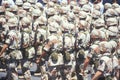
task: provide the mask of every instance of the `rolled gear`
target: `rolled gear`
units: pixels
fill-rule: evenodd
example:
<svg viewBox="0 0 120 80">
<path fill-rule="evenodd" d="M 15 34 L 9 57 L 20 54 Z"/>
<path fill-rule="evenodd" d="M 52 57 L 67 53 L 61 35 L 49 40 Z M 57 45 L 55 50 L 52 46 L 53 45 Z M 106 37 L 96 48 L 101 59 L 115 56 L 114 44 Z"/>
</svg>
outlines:
<svg viewBox="0 0 120 80">
<path fill-rule="evenodd" d="M 23 59 L 23 57 L 21 51 L 17 50 L 13 50 L 15 51 L 10 52 L 10 56 L 12 59 L 19 60 Z"/>
<path fill-rule="evenodd" d="M 30 47 L 26 49 L 26 53 L 25 53 L 28 59 L 34 58 L 35 54 L 35 50 L 34 47 Z"/>
</svg>

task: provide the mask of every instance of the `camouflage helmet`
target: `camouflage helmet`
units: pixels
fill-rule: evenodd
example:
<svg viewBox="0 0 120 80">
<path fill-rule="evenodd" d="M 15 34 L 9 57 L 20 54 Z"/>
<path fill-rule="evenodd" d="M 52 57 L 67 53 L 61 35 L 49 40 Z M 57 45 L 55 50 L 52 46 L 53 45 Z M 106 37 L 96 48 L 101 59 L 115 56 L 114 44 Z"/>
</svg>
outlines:
<svg viewBox="0 0 120 80">
<path fill-rule="evenodd" d="M 0 6 L 0 15 L 5 15 L 5 8 L 2 6 Z"/>
<path fill-rule="evenodd" d="M 108 3 L 104 3 L 106 4 L 104 6 L 105 10 L 112 8 L 112 4 Z"/>
<path fill-rule="evenodd" d="M 61 8 L 60 6 L 60 13 L 62 14 L 66 14 L 68 11 L 69 10 L 68 7 L 66 7 L 62 6 Z"/>
<path fill-rule="evenodd" d="M 87 13 L 83 11 L 80 11 L 79 16 L 80 19 L 85 19 L 85 21 L 87 17 Z"/>
<path fill-rule="evenodd" d="M 90 5 L 87 4 L 83 5 L 83 7 L 81 9 L 86 12 L 90 12 L 91 8 L 90 10 Z"/>
<path fill-rule="evenodd" d="M 18 19 L 15 17 L 8 19 L 8 23 L 9 27 L 16 27 L 18 22 Z"/>
<path fill-rule="evenodd" d="M 58 31 L 59 27 L 59 24 L 56 22 L 51 22 L 48 27 L 49 27 L 49 30 L 52 31 Z"/>
<path fill-rule="evenodd" d="M 79 14 L 80 10 L 80 7 L 78 6 L 74 6 L 73 9 L 73 13 L 75 14 Z"/>
<path fill-rule="evenodd" d="M 69 5 L 70 3 L 70 6 L 76 6 L 77 5 L 76 1 L 72 1 L 74 0 L 70 1 Z"/>
<path fill-rule="evenodd" d="M 6 7 L 4 8 L 9 8 L 10 6 L 10 2 L 7 0 L 3 0 L 2 2 L 2 6 Z"/>
<path fill-rule="evenodd" d="M 5 18 L 4 17 L 0 17 L 0 23 L 5 24 L 7 22 Z"/>
<path fill-rule="evenodd" d="M 62 6 L 67 6 L 67 1 L 66 0 L 62 0 L 60 4 Z"/>
<path fill-rule="evenodd" d="M 88 0 L 80 0 L 79 2 L 79 6 L 80 4 L 81 6 L 87 4 L 88 2 Z"/>
<path fill-rule="evenodd" d="M 117 8 L 119 8 L 120 6 L 118 3 L 113 3 L 112 6 L 114 9 Z"/>
<path fill-rule="evenodd" d="M 105 51 L 110 52 L 112 47 L 110 43 L 106 41 L 103 41 L 99 43 L 100 51 L 107 52 Z"/>
<path fill-rule="evenodd" d="M 109 17 L 113 17 L 117 16 L 117 12 L 113 9 L 108 9 L 107 11 L 106 9 L 105 16 L 109 18 Z"/>
<path fill-rule="evenodd" d="M 26 1 L 32 4 L 35 4 L 36 2 L 36 0 L 28 0 Z"/>
<path fill-rule="evenodd" d="M 43 9 L 43 5 L 41 3 L 37 2 L 35 5 L 35 8 L 42 9 Z"/>
<path fill-rule="evenodd" d="M 32 14 L 32 16 L 40 16 L 41 14 L 41 13 L 40 9 L 33 9 Z"/>
<path fill-rule="evenodd" d="M 25 17 L 27 16 L 27 11 L 22 9 L 19 9 L 17 13 L 19 17 L 22 17 L 20 18 Z"/>
<path fill-rule="evenodd" d="M 42 15 L 36 20 L 39 21 L 39 24 L 46 24 L 47 22 L 47 18 L 44 16 Z"/>
<path fill-rule="evenodd" d="M 80 27 L 79 25 L 79 28 L 87 28 L 88 26 L 88 22 L 84 20 L 80 20 L 79 23 Z"/>
<path fill-rule="evenodd" d="M 27 17 L 23 17 L 21 20 L 21 24 L 24 26 L 26 26 L 30 25 L 31 22 L 29 18 Z"/>
<path fill-rule="evenodd" d="M 110 40 L 109 42 L 112 46 L 112 48 L 117 48 L 117 42 L 113 40 Z"/>
<path fill-rule="evenodd" d="M 94 9 L 100 11 L 100 5 L 99 4 L 95 4 Z"/>
<path fill-rule="evenodd" d="M 97 28 L 104 27 L 105 25 L 105 21 L 102 19 L 100 18 L 96 20 L 94 25 L 96 29 Z"/>
<path fill-rule="evenodd" d="M 113 26 L 113 25 L 117 26 L 118 24 L 118 22 L 116 18 L 108 18 L 106 21 L 107 26 Z"/>
<path fill-rule="evenodd" d="M 5 16 L 6 20 L 7 19 L 14 17 L 15 17 L 15 14 L 11 13 L 13 12 L 6 11 Z"/>
<path fill-rule="evenodd" d="M 54 2 L 50 1 L 47 3 L 48 8 L 53 7 L 54 7 Z"/>
<path fill-rule="evenodd" d="M 25 2 L 24 4 L 23 2 L 23 7 L 22 5 L 23 9 L 28 10 L 26 9 L 30 9 L 31 5 L 29 2 Z"/>
<path fill-rule="evenodd" d="M 118 16 L 119 14 L 120 16 L 120 6 L 119 8 L 115 8 L 115 10 Z"/>
<path fill-rule="evenodd" d="M 93 10 L 92 14 L 92 18 L 95 19 L 97 19 L 101 17 L 101 15 L 100 11 L 96 10 Z"/>
<path fill-rule="evenodd" d="M 23 2 L 22 0 L 16 0 L 15 3 L 18 7 L 21 6 L 22 8 Z"/>
<path fill-rule="evenodd" d="M 46 12 L 48 16 L 53 16 L 56 12 L 57 11 L 53 8 L 48 8 Z"/>
<path fill-rule="evenodd" d="M 117 36 L 119 31 L 117 27 L 114 26 L 110 26 L 108 29 L 108 35 L 111 36 Z"/>
</svg>

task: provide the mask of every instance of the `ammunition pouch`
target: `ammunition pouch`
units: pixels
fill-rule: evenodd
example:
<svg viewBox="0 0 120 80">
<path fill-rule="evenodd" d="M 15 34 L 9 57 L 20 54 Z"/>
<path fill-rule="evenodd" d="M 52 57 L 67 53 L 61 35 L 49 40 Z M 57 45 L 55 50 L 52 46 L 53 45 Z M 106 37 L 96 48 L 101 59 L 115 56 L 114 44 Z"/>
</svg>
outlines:
<svg viewBox="0 0 120 80">
<path fill-rule="evenodd" d="M 106 75 L 105 80 L 113 80 L 111 76 L 107 76 Z"/>
<path fill-rule="evenodd" d="M 22 50 L 22 54 L 24 59 L 30 59 L 34 57 L 35 55 L 35 51 L 34 47 L 28 47 L 23 49 Z"/>
<path fill-rule="evenodd" d="M 14 50 L 10 49 L 9 51 L 10 53 L 9 54 L 11 59 L 18 60 L 19 60 L 23 58 L 22 54 L 20 50 Z"/>
</svg>

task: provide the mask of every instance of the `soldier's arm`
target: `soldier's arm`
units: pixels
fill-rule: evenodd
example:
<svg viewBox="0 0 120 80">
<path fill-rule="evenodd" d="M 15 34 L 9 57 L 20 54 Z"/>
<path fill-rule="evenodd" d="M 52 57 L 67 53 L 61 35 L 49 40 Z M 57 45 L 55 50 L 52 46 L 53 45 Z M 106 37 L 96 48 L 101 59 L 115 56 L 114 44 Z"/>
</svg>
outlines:
<svg viewBox="0 0 120 80">
<path fill-rule="evenodd" d="M 92 80 L 98 80 L 98 79 L 102 74 L 102 72 L 101 71 L 97 71 L 95 75 L 93 76 Z"/>
<path fill-rule="evenodd" d="M 85 70 L 89 63 L 91 58 L 90 57 L 86 57 L 85 62 L 84 60 L 83 72 Z"/>
<path fill-rule="evenodd" d="M 2 56 L 3 52 L 8 48 L 8 44 L 4 44 L 3 47 L 0 52 L 0 56 Z"/>
<path fill-rule="evenodd" d="M 49 50 L 52 44 L 52 42 L 47 42 L 49 43 L 45 45 L 42 51 L 42 53 L 40 57 L 38 57 L 36 63 L 39 63 L 41 58 L 46 55 L 47 52 L 49 52 Z"/>
</svg>

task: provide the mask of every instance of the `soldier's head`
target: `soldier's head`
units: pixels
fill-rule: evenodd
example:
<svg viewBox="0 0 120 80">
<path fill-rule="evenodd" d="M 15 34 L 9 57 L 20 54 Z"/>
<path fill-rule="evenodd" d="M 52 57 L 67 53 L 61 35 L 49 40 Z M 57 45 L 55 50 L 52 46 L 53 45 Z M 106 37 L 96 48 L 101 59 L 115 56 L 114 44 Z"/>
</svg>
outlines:
<svg viewBox="0 0 120 80">
<path fill-rule="evenodd" d="M 4 15 L 3 16 L 5 15 L 5 8 L 2 6 L 0 6 L 0 16 Z"/>
<path fill-rule="evenodd" d="M 77 17 L 79 17 L 80 7 L 79 6 L 75 6 L 74 5 L 73 12 L 76 16 Z"/>
<path fill-rule="evenodd" d="M 101 52 L 101 54 L 103 54 L 107 52 L 110 53 L 111 52 L 111 48 L 112 48 L 111 44 L 108 43 L 110 42 L 104 41 L 103 41 L 99 43 L 99 47 Z"/>
<path fill-rule="evenodd" d="M 39 17 L 41 16 L 41 12 L 40 9 L 33 9 L 32 14 L 34 20 L 35 20 Z"/>
<path fill-rule="evenodd" d="M 24 9 L 19 9 L 17 13 L 18 17 L 19 15 L 20 20 L 24 17 L 28 16 L 27 15 L 27 11 L 23 10 Z"/>
<path fill-rule="evenodd" d="M 31 22 L 29 18 L 27 17 L 23 17 L 21 20 L 22 29 L 25 30 L 23 29 L 28 29 L 30 25 L 30 21 Z"/>
<path fill-rule="evenodd" d="M 91 13 L 90 5 L 88 4 L 84 4 L 86 5 L 83 5 L 81 9 L 88 14 L 89 13 Z"/>
<path fill-rule="evenodd" d="M 108 9 L 107 11 L 106 9 L 105 16 L 106 19 L 111 18 L 116 18 L 117 14 L 117 12 L 113 9 Z"/>
<path fill-rule="evenodd" d="M 117 3 L 113 3 L 112 6 L 113 9 L 118 8 L 120 7 L 120 5 Z"/>
<path fill-rule="evenodd" d="M 95 29 L 105 28 L 105 21 L 102 19 L 100 18 L 96 20 L 94 24 Z"/>
<path fill-rule="evenodd" d="M 56 10 L 53 8 L 48 8 L 46 12 L 48 18 L 49 18 L 55 15 L 56 14 Z"/>
<path fill-rule="evenodd" d="M 95 44 L 94 44 L 90 46 L 90 52 L 93 54 L 99 54 L 100 52 L 100 50 L 99 45 Z"/>
<path fill-rule="evenodd" d="M 81 7 L 89 2 L 87 1 L 89 0 L 80 0 L 79 2 L 79 6 L 81 6 Z"/>
<path fill-rule="evenodd" d="M 49 27 L 49 31 L 50 31 L 54 32 L 54 30 L 56 34 L 57 32 L 58 31 L 60 27 L 59 27 L 58 23 L 54 22 L 50 22 L 48 26 Z"/>
<path fill-rule="evenodd" d="M 9 8 L 10 6 L 10 2 L 7 0 L 3 0 L 1 5 L 5 7 L 5 8 Z"/>
<path fill-rule="evenodd" d="M 23 0 L 16 0 L 15 4 L 19 7 L 22 7 L 23 3 Z"/>
<path fill-rule="evenodd" d="M 28 12 L 31 7 L 31 4 L 29 2 L 25 2 L 24 4 L 23 2 L 22 8 Z"/>
<path fill-rule="evenodd" d="M 44 16 L 42 15 L 36 20 L 40 22 L 39 23 L 40 26 L 48 24 L 47 23 L 47 18 Z"/>
<path fill-rule="evenodd" d="M 88 28 L 88 24 L 87 21 L 83 20 L 80 20 L 79 23 L 79 27 L 78 25 L 79 31 L 84 30 L 86 30 Z"/>
<path fill-rule="evenodd" d="M 87 16 L 87 13 L 83 11 L 80 11 L 79 14 L 79 20 L 86 20 Z"/>
<path fill-rule="evenodd" d="M 68 2 L 66 0 L 62 0 L 60 4 L 62 6 L 67 6 Z"/>
<path fill-rule="evenodd" d="M 54 6 L 54 2 L 50 1 L 47 3 L 47 7 L 49 8 L 53 8 Z"/>
<path fill-rule="evenodd" d="M 73 22 L 74 24 L 75 17 L 74 13 L 70 12 L 67 13 L 67 18 L 68 22 Z"/>
<path fill-rule="evenodd" d="M 104 8 L 105 10 L 104 11 L 105 13 L 107 9 L 111 9 L 112 8 L 112 4 L 108 3 L 105 3 Z"/>
<path fill-rule="evenodd" d="M 18 6 L 16 5 L 14 5 L 10 7 L 10 12 L 14 13 L 16 15 L 18 10 Z"/>
<path fill-rule="evenodd" d="M 33 5 L 36 3 L 36 0 L 28 0 L 26 1 Z"/>
<path fill-rule="evenodd" d="M 94 21 L 100 18 L 101 16 L 101 15 L 100 11 L 96 10 L 93 10 L 92 15 L 92 20 Z"/>
<path fill-rule="evenodd" d="M 38 2 L 33 6 L 37 9 L 40 9 L 41 11 L 45 10 L 43 8 L 43 4 L 39 2 Z"/>
<path fill-rule="evenodd" d="M 17 23 L 18 21 L 16 17 L 15 17 L 8 19 L 9 30 L 15 30 L 17 26 Z"/>
<path fill-rule="evenodd" d="M 91 35 L 91 39 L 93 42 L 100 41 L 100 31 L 96 29 L 93 29 L 91 32 L 90 37 Z"/>
<path fill-rule="evenodd" d="M 109 39 L 113 39 L 112 40 L 117 38 L 118 34 L 119 31 L 117 27 L 113 26 L 109 27 L 107 32 L 108 32 Z"/>
<path fill-rule="evenodd" d="M 60 12 L 61 16 L 66 16 L 67 13 L 69 9 L 68 7 L 62 6 L 61 8 L 60 6 L 59 14 Z"/>
<path fill-rule="evenodd" d="M 106 21 L 106 23 L 107 27 L 114 26 L 118 27 L 116 26 L 118 26 L 118 22 L 116 18 L 108 18 Z"/>
<path fill-rule="evenodd" d="M 11 13 L 13 12 L 6 11 L 5 16 L 6 20 L 11 19 L 9 18 L 15 17 L 15 14 Z"/>
<path fill-rule="evenodd" d="M 117 42 L 113 40 L 111 40 L 110 39 L 109 44 L 111 44 L 112 48 L 111 46 L 111 53 L 114 53 L 116 51 L 117 47 Z"/>
</svg>

